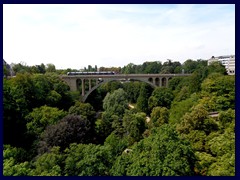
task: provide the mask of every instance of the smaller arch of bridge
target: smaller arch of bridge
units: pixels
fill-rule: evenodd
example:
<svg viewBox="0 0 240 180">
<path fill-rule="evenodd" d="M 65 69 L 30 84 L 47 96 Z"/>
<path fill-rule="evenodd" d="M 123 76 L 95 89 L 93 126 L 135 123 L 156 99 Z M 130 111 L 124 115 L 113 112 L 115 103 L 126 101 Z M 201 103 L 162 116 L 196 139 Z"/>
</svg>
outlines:
<svg viewBox="0 0 240 180">
<path fill-rule="evenodd" d="M 148 79 L 149 82 L 153 83 L 153 78 L 151 77 L 149 78 Z"/>
<path fill-rule="evenodd" d="M 158 78 L 155 78 L 155 84 L 156 86 L 160 86 L 160 78 L 156 77 Z"/>
</svg>

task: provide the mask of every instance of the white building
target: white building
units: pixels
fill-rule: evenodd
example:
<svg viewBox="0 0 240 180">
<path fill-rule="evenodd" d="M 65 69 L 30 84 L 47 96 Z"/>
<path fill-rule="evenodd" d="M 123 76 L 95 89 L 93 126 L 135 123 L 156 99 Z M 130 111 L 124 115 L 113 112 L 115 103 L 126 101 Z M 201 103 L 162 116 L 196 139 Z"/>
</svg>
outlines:
<svg viewBox="0 0 240 180">
<path fill-rule="evenodd" d="M 213 62 L 220 62 L 225 66 L 226 70 L 229 75 L 235 75 L 235 55 L 223 55 L 225 56 L 220 56 L 216 57 L 212 56 L 211 59 L 208 60 L 208 65 L 209 65 Z"/>
</svg>

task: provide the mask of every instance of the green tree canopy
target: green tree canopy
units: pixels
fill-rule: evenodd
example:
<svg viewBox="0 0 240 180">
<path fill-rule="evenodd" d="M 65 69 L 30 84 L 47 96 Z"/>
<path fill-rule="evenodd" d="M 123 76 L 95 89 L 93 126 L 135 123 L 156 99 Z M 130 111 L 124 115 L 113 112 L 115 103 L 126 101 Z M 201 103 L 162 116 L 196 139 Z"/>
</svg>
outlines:
<svg viewBox="0 0 240 180">
<path fill-rule="evenodd" d="M 132 111 L 126 111 L 123 118 L 123 124 L 124 130 L 128 133 L 126 134 L 132 138 L 135 143 L 144 137 L 142 135 L 146 128 L 145 125 L 146 118 L 146 114 L 141 112 L 140 112 L 133 114 Z"/>
<path fill-rule="evenodd" d="M 150 124 L 151 122 L 152 126 L 157 127 L 164 125 L 162 124 L 167 124 L 169 120 L 169 110 L 165 107 L 154 107 L 151 113 L 151 119 Z"/>
<path fill-rule="evenodd" d="M 227 74 L 225 66 L 220 63 L 222 62 L 213 62 L 207 67 L 208 71 L 208 74 L 215 73 L 219 73 L 223 75 L 226 75 Z"/>
<path fill-rule="evenodd" d="M 80 115 L 81 117 L 89 119 L 92 123 L 93 122 L 95 121 L 96 111 L 95 113 L 94 109 L 90 103 L 83 103 L 79 101 L 76 101 L 74 106 L 71 106 L 69 109 L 69 114 L 76 115 Z"/>
<path fill-rule="evenodd" d="M 125 111 L 128 107 L 127 95 L 125 91 L 124 90 L 120 88 L 120 89 L 114 91 L 112 94 L 108 93 L 104 99 L 103 102 L 103 107 L 105 111 L 113 115 L 113 114 L 118 116 L 121 117 L 122 117 Z"/>
<path fill-rule="evenodd" d="M 33 162 L 33 168 L 30 173 L 29 175 L 34 176 L 62 176 L 63 174 L 63 168 L 62 170 L 63 163 L 65 159 L 63 155 L 60 152 L 60 147 L 55 147 L 51 148 L 50 152 L 47 152 L 36 158 L 36 161 Z"/>
<path fill-rule="evenodd" d="M 157 87 L 159 88 L 155 88 L 153 92 L 152 93 L 152 94 L 149 99 L 148 102 L 150 109 L 154 109 L 153 108 L 158 106 L 163 107 L 165 107 L 169 109 L 171 105 L 171 103 L 174 98 L 173 92 L 169 89 L 164 87 Z"/>
<path fill-rule="evenodd" d="M 42 106 L 39 108 L 34 108 L 32 112 L 27 115 L 26 118 L 28 122 L 26 125 L 29 133 L 33 134 L 37 136 L 41 136 L 40 135 L 45 129 L 48 125 L 51 125 L 56 123 L 68 114 L 64 111 L 57 108 L 50 107 L 46 106 Z"/>
<path fill-rule="evenodd" d="M 197 66 L 197 61 L 191 60 L 193 59 L 190 59 L 186 60 L 183 64 L 183 68 L 185 73 L 192 73 L 196 70 Z"/>
<path fill-rule="evenodd" d="M 23 161 L 25 160 L 27 156 L 27 152 L 22 148 L 19 148 L 13 147 L 9 145 L 4 145 L 3 154 L 3 175 L 6 176 L 26 176 L 30 174 L 31 168 L 30 163 L 27 161 Z"/>
<path fill-rule="evenodd" d="M 189 131 L 195 130 L 199 130 L 203 131 L 207 134 L 208 134 L 218 129 L 218 127 L 216 123 L 212 118 L 208 116 L 208 112 L 205 107 L 201 104 L 198 104 L 192 108 L 190 113 L 186 113 L 182 118 L 181 122 L 177 125 L 177 129 L 180 133 L 185 134 L 187 134 L 191 132 Z"/>
<path fill-rule="evenodd" d="M 113 156 L 113 157 L 112 161 L 114 162 L 117 157 L 122 154 L 123 151 L 127 148 L 129 144 L 128 139 L 128 137 L 126 136 L 121 137 L 117 135 L 113 132 L 105 139 L 104 144 L 104 146 L 109 146 L 110 149 Z"/>
<path fill-rule="evenodd" d="M 47 63 L 46 72 L 56 72 L 56 69 L 54 64 L 49 63 L 48 65 Z"/>
<path fill-rule="evenodd" d="M 234 93 L 235 91 L 235 77 L 233 76 L 224 76 L 218 73 L 214 73 L 210 75 L 209 75 L 203 82 L 201 86 L 202 90 L 209 93 L 215 93 L 217 95 L 228 95 L 230 93 Z"/>
<path fill-rule="evenodd" d="M 134 82 L 128 82 L 123 84 L 123 88 L 126 93 L 127 93 L 128 101 L 131 103 L 136 103 L 137 101 L 137 99 L 139 96 L 141 86 L 141 82 L 136 81 Z"/>
<path fill-rule="evenodd" d="M 91 136 L 90 132 L 91 128 L 91 123 L 89 120 L 81 118 L 80 116 L 68 115 L 61 120 L 56 124 L 48 126 L 43 133 L 40 140 L 39 145 L 38 151 L 40 155 L 41 154 L 44 153 L 48 151 L 54 146 L 60 146 L 61 150 L 63 150 L 68 147 L 69 144 L 74 143 L 88 143 Z"/>
<path fill-rule="evenodd" d="M 173 101 L 171 105 L 171 108 L 169 112 L 170 113 L 169 118 L 169 122 L 174 124 L 179 123 L 181 119 L 184 114 L 190 111 L 193 106 L 198 104 L 199 97 L 195 92 L 194 94 L 190 94 L 192 95 L 188 98 L 184 100 L 177 102 L 179 101 Z M 175 96 L 178 97 L 178 95 Z"/>
<path fill-rule="evenodd" d="M 109 170 L 111 166 L 111 152 L 108 146 L 104 146 L 89 144 L 79 144 L 73 143 L 65 151 L 67 157 L 65 163 L 66 163 L 64 169 L 65 175 L 70 176 L 105 176 L 109 175 Z"/>
<path fill-rule="evenodd" d="M 152 92 L 152 87 L 149 85 L 145 83 L 142 83 L 139 96 L 137 100 L 137 105 L 136 103 L 137 109 L 141 112 L 143 112 L 147 114 L 149 113 L 148 100 L 148 99 L 150 96 Z"/>
<path fill-rule="evenodd" d="M 123 120 L 116 115 L 113 115 L 107 112 L 103 112 L 102 115 L 101 119 L 97 119 L 97 121 L 95 123 L 95 130 L 97 137 L 98 140 L 100 140 L 100 142 L 104 142 L 105 138 L 109 136 L 114 130 L 115 132 L 113 133 L 120 133 L 120 130 L 118 125 L 120 124 L 120 128 L 121 128 L 121 124 L 120 121 Z"/>
<path fill-rule="evenodd" d="M 153 129 L 150 136 L 133 145 L 129 153 L 124 153 L 118 157 L 113 166 L 110 174 L 120 176 L 118 175 L 139 176 L 180 176 L 195 175 L 193 170 L 195 161 L 195 157 L 192 149 L 189 143 L 184 140 L 180 139 L 177 134 L 171 126 L 167 125 L 163 125 L 161 128 Z"/>
<path fill-rule="evenodd" d="M 210 110 L 208 111 L 217 111 L 226 110 L 229 108 L 235 109 L 235 80 L 234 76 L 224 76 L 218 73 L 212 73 L 205 79 L 201 85 L 202 89 L 202 90 L 201 94 L 202 98 L 199 102 L 206 105 L 204 106 Z"/>
</svg>

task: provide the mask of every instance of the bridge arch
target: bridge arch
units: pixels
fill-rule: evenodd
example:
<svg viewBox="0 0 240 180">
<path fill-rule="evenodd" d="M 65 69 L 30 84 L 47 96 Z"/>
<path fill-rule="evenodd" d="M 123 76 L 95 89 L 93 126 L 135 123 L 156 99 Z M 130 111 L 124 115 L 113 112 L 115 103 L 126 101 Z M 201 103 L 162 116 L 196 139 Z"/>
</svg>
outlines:
<svg viewBox="0 0 240 180">
<path fill-rule="evenodd" d="M 83 97 L 82 95 L 82 101 L 85 102 L 90 94 L 99 87 L 104 84 L 109 82 L 118 81 L 122 81 L 119 79 L 112 79 L 108 80 L 104 79 L 103 81 L 99 83 L 94 86 L 87 92 L 86 93 Z M 140 81 L 148 84 L 152 87 L 154 87 L 152 88 L 158 87 L 149 81 L 144 80 L 136 78 L 131 78 L 131 80 Z"/>
</svg>

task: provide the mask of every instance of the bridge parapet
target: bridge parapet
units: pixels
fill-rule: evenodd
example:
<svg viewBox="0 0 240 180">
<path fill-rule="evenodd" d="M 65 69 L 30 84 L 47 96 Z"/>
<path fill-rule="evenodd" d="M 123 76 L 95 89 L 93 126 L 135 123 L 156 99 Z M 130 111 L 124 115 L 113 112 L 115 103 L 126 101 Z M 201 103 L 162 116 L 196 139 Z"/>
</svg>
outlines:
<svg viewBox="0 0 240 180">
<path fill-rule="evenodd" d="M 77 91 L 81 86 L 81 91 L 82 101 L 84 102 L 91 93 L 97 88 L 104 83 L 110 82 L 113 81 L 129 81 L 134 80 L 141 81 L 147 83 L 153 87 L 153 88 L 158 87 L 168 87 L 168 83 L 171 78 L 176 77 L 180 77 L 189 76 L 192 74 L 115 74 L 113 75 L 62 75 L 61 77 L 69 86 L 71 91 Z"/>
</svg>

